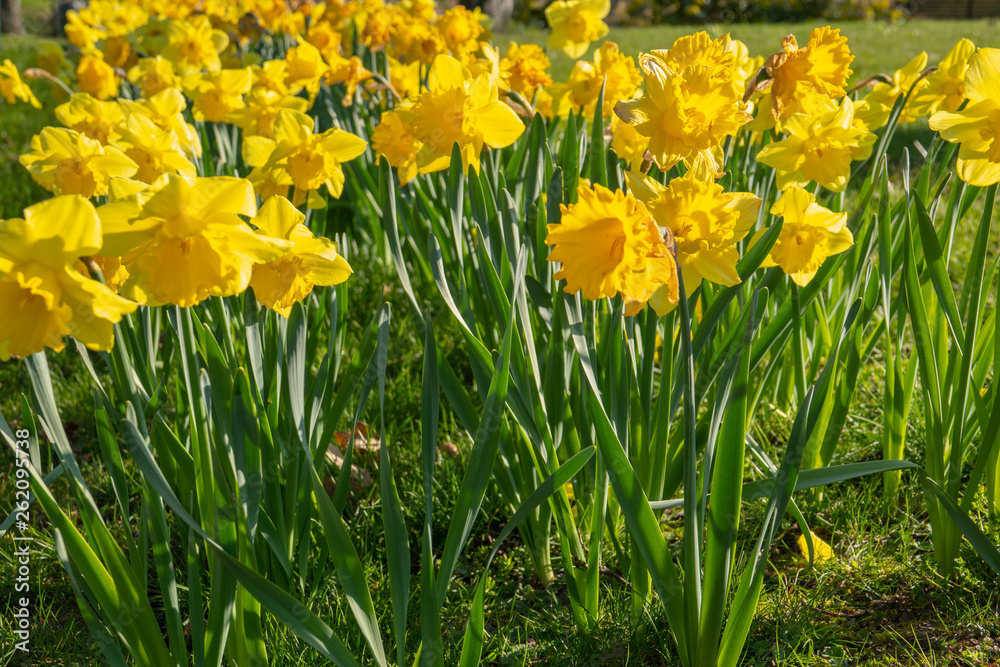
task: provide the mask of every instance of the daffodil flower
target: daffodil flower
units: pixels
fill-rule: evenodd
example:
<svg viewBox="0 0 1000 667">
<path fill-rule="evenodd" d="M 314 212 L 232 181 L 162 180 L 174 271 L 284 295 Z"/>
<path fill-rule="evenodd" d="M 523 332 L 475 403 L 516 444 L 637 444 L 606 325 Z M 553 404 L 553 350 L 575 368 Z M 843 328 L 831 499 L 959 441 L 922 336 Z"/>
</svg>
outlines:
<svg viewBox="0 0 1000 667">
<path fill-rule="evenodd" d="M 415 137 L 424 144 L 417 161 L 421 174 L 446 169 L 450 163 L 452 147 L 457 143 L 460 147 L 465 172 L 471 167 L 478 172 L 480 155 L 484 146 L 502 148 L 511 145 L 524 131 L 524 126 L 512 109 L 498 99 L 498 87 L 487 73 L 472 79 L 469 70 L 453 57 L 441 55 L 434 62 L 429 77 L 429 90 L 422 92 L 415 101 L 407 119 L 412 123 Z"/>
<path fill-rule="evenodd" d="M 692 170 L 683 177 L 672 179 L 667 187 L 639 172 L 627 172 L 626 179 L 629 190 L 637 199 L 644 202 L 657 224 L 670 231 L 676 245 L 677 262 L 682 272 L 686 292 L 689 297 L 704 280 L 728 286 L 739 284 L 741 280 L 735 266 L 739 258 L 735 244 L 745 237 L 757 218 L 761 200 L 750 193 L 726 193 L 722 186 L 713 181 L 700 179 Z M 656 299 L 653 303 L 659 313 L 673 306 Z"/>
<path fill-rule="evenodd" d="M 78 195 L 88 198 L 106 195 L 110 177 L 132 177 L 137 171 L 137 164 L 113 146 L 102 147 L 99 143 L 75 131 L 63 128 L 46 127 L 31 139 L 32 151 L 19 157 L 21 164 L 26 167 L 36 182 L 57 195 Z"/>
<path fill-rule="evenodd" d="M 249 68 L 229 69 L 190 75 L 183 78 L 183 86 L 186 93 L 193 101 L 193 114 L 195 119 L 219 123 L 228 122 L 229 116 L 235 110 L 244 108 L 243 94 L 249 92 L 251 87 L 251 74 Z"/>
<path fill-rule="evenodd" d="M 255 88 L 246 96 L 244 108 L 235 110 L 230 115 L 229 120 L 243 130 L 245 136 L 259 136 L 272 138 L 274 133 L 274 125 L 279 111 L 283 109 L 290 109 L 301 112 L 305 112 L 308 106 L 308 100 L 295 96 L 280 93 L 264 88 Z"/>
<path fill-rule="evenodd" d="M 5 99 L 8 104 L 13 104 L 18 100 L 29 103 L 36 108 L 41 108 L 41 105 L 27 84 L 22 80 L 16 67 L 9 59 L 5 59 L 0 66 L 0 95 Z"/>
<path fill-rule="evenodd" d="M 663 300 L 676 302 L 678 287 L 674 260 L 663 240 L 661 232 L 644 204 L 631 195 L 618 190 L 614 192 L 598 184 L 593 187 L 579 186 L 577 203 L 569 205 L 560 205 L 561 222 L 548 224 L 545 245 L 553 246 L 547 260 L 562 264 L 554 278 L 567 281 L 563 289 L 568 293 L 582 292 L 585 299 L 595 300 L 620 294 L 626 302 L 626 315 L 634 315 L 645 305 L 657 290 L 665 290 L 668 296 Z"/>
<path fill-rule="evenodd" d="M 288 50 L 284 60 L 286 64 L 285 72 L 286 76 L 285 82 L 288 87 L 300 89 L 304 88 L 308 92 L 310 104 L 314 101 L 329 70 L 329 67 L 316 47 L 306 41 L 302 41 L 296 46 Z"/>
<path fill-rule="evenodd" d="M 598 98 L 604 86 L 604 101 L 601 114 L 606 118 L 612 114 L 617 103 L 634 96 L 642 82 L 642 75 L 636 66 L 633 58 L 622 53 L 616 43 L 606 42 L 595 51 L 592 63 L 580 60 L 576 62 L 566 82 L 553 84 L 547 89 L 553 99 L 553 111 L 561 117 L 567 116 L 571 111 L 581 113 L 589 119 L 593 116 Z"/>
<path fill-rule="evenodd" d="M 726 136 L 732 136 L 752 118 L 742 100 L 743 93 L 736 79 L 735 62 L 732 57 L 713 65 L 693 64 L 678 72 L 671 69 L 665 60 L 650 54 L 640 54 L 639 63 L 644 74 L 646 93 L 643 97 L 617 103 L 615 110 L 616 114 L 649 140 L 648 149 L 660 169 L 666 171 L 682 160 L 690 166 L 700 162 L 716 172 L 721 172 L 723 159 L 721 143 Z"/>
<path fill-rule="evenodd" d="M 100 57 L 92 55 L 83 55 L 76 70 L 77 78 L 77 83 L 81 90 L 100 100 L 117 97 L 119 90 L 118 78 L 113 67 L 103 61 Z"/>
<path fill-rule="evenodd" d="M 799 286 L 807 285 L 827 258 L 845 251 L 853 245 L 853 237 L 850 230 L 846 228 L 847 214 L 833 212 L 817 204 L 814 196 L 801 188 L 792 186 L 782 194 L 769 211 L 774 215 L 781 216 L 784 220 L 779 237 L 762 266 L 767 267 L 779 266 Z M 766 231 L 762 230 L 751 240 L 751 245 Z"/>
<path fill-rule="evenodd" d="M 232 296 L 245 290 L 251 278 L 253 266 L 278 259 L 291 243 L 257 235 L 240 216 L 250 217 L 258 213 L 252 185 L 244 179 L 228 177 L 190 178 L 169 175 L 160 180 L 146 192 L 138 192 L 101 207 L 98 212 L 104 227 L 104 239 L 99 254 L 105 257 L 120 257 L 130 276 L 122 291 L 138 288 L 152 305 L 169 303 L 184 307 L 195 305 L 211 296 Z"/>
<path fill-rule="evenodd" d="M 965 99 L 965 79 L 971 57 L 977 49 L 971 40 L 963 38 L 959 40 L 938 65 L 935 71 L 928 75 L 924 80 L 926 84 L 914 97 L 909 106 L 912 107 L 912 114 L 916 117 L 924 117 L 938 111 L 956 111 Z"/>
<path fill-rule="evenodd" d="M 374 129 L 371 138 L 372 147 L 377 155 L 384 155 L 391 166 L 396 167 L 400 185 L 404 185 L 413 179 L 418 174 L 417 161 L 417 156 L 422 145 L 414 136 L 411 125 L 406 122 L 398 111 L 387 111 L 382 113 L 379 124 Z"/>
<path fill-rule="evenodd" d="M 313 133 L 314 120 L 304 113 L 289 109 L 280 109 L 275 119 L 273 140 L 263 137 L 245 137 L 243 145 L 243 156 L 248 165 L 278 174 L 277 183 L 285 182 L 285 193 L 289 184 L 295 187 L 293 201 L 296 206 L 301 205 L 309 194 L 325 186 L 332 197 L 337 198 L 341 196 L 345 181 L 342 163 L 354 159 L 363 153 L 367 144 L 363 139 L 336 127 L 319 134 Z"/>
<path fill-rule="evenodd" d="M 161 55 L 172 63 L 179 74 L 185 75 L 205 70 L 214 72 L 222 68 L 219 54 L 225 50 L 229 43 L 229 39 L 225 32 L 214 29 L 207 15 L 194 15 L 187 19 L 170 21 L 166 37 L 167 43 Z"/>
<path fill-rule="evenodd" d="M 117 101 L 101 101 L 86 93 L 74 93 L 68 102 L 55 107 L 55 116 L 63 126 L 79 132 L 104 145 L 115 142 L 120 136 L 125 118 L 121 107 Z"/>
<path fill-rule="evenodd" d="M 1000 182 L 1000 48 L 980 48 L 970 59 L 970 65 L 965 77 L 965 90 L 969 103 L 963 110 L 953 112 L 941 111 L 933 115 L 929 121 L 931 129 L 938 131 L 946 141 L 960 144 L 957 166 L 958 177 L 969 184 L 983 187 Z"/>
<path fill-rule="evenodd" d="M 546 19 L 551 30 L 547 43 L 550 49 L 563 51 L 569 58 L 576 59 L 584 55 L 591 43 L 605 36 L 610 29 L 603 20 L 610 12 L 610 0 L 557 0 L 545 8 Z"/>
<path fill-rule="evenodd" d="M 480 38 L 485 31 L 481 22 L 486 18 L 478 8 L 471 11 L 462 5 L 456 5 L 442 14 L 435 23 L 434 27 L 443 39 L 447 49 L 455 58 L 461 58 L 479 50 Z"/>
<path fill-rule="evenodd" d="M 120 107 L 130 116 L 136 114 L 144 116 L 151 120 L 156 127 L 163 131 L 170 130 L 174 132 L 185 154 L 191 157 L 201 156 L 202 150 L 199 136 L 194 127 L 185 121 L 183 113 L 187 104 L 183 93 L 175 88 L 169 88 L 159 92 L 148 98 L 137 100 L 119 100 Z"/>
<path fill-rule="evenodd" d="M 767 59 L 766 68 L 773 81 L 771 87 L 772 109 L 775 120 L 782 120 L 787 116 L 786 108 L 794 108 L 810 95 L 819 95 L 838 100 L 846 94 L 845 85 L 852 72 L 849 66 L 854 58 L 847 44 L 847 37 L 841 36 L 839 30 L 825 26 L 816 28 L 811 32 L 809 41 L 805 47 L 799 48 L 794 35 L 789 35 L 782 43 L 783 50 Z"/>
<path fill-rule="evenodd" d="M 251 222 L 257 229 L 257 234 L 272 239 L 281 239 L 291 244 L 280 257 L 267 263 L 254 265 L 250 285 L 258 302 L 285 317 L 289 317 L 293 305 L 308 296 L 316 285 L 329 286 L 343 283 L 353 272 L 346 260 L 338 254 L 336 244 L 325 238 L 315 236 L 304 224 L 305 216 L 283 197 L 277 196 L 267 200 Z"/>
<path fill-rule="evenodd" d="M 160 56 L 141 59 L 128 70 L 127 77 L 130 82 L 139 86 L 143 96 L 147 98 L 167 89 L 180 87 L 181 82 L 180 78 L 176 73 L 170 61 Z"/>
<path fill-rule="evenodd" d="M 104 285 L 80 272 L 80 258 L 98 254 L 102 241 L 102 227 L 93 205 L 79 195 L 65 195 L 50 199 L 25 209 L 24 217 L 0 221 L 0 238 L 4 239 L 0 249 L 0 311 L 13 315 L 0 318 L 0 360 L 7 361 L 14 355 L 24 357 L 48 347 L 58 352 L 64 348 L 63 337 L 70 334 L 91 350 L 109 350 L 113 344 L 113 326 L 122 316 L 135 310 L 137 305 L 116 295 Z"/>
<path fill-rule="evenodd" d="M 356 89 L 359 84 L 372 78 L 372 73 L 364 67 L 360 58 L 356 56 L 345 58 L 338 55 L 331 59 L 326 84 L 341 83 L 345 84 L 346 92 L 341 101 L 342 106 L 350 106 L 354 97 Z"/>
<path fill-rule="evenodd" d="M 156 126 L 152 119 L 142 114 L 134 113 L 126 121 L 122 136 L 115 145 L 123 150 L 125 154 L 139 166 L 135 176 L 136 180 L 151 184 L 163 174 L 179 174 L 193 177 L 196 173 L 196 168 L 185 155 L 180 141 L 173 130 L 162 130 Z"/>
<path fill-rule="evenodd" d="M 883 82 L 876 85 L 863 97 L 864 105 L 856 109 L 855 115 L 871 132 L 885 125 L 898 98 L 908 93 L 912 87 L 917 86 L 901 113 L 899 121 L 905 123 L 913 122 L 921 116 L 914 112 L 914 101 L 919 92 L 928 85 L 926 79 L 920 78 L 927 65 L 927 52 L 921 52 L 905 66 L 895 72 L 891 83 Z"/>
<path fill-rule="evenodd" d="M 778 188 L 784 190 L 792 186 L 806 186 L 811 180 L 833 192 L 842 192 L 846 187 L 850 176 L 851 162 L 865 159 L 870 155 L 877 136 L 855 126 L 853 122 L 853 102 L 846 97 L 839 107 L 832 105 L 828 111 L 818 116 L 794 115 L 783 122 L 782 129 L 790 135 L 786 139 L 766 145 L 758 155 L 758 161 L 776 169 Z"/>
<path fill-rule="evenodd" d="M 541 47 L 533 44 L 527 44 L 519 45 L 515 42 L 511 41 L 505 54 L 499 63 L 499 67 L 502 80 L 507 89 L 519 94 L 526 100 L 531 100 L 535 92 L 539 88 L 551 85 L 553 81 L 548 72 L 550 61 Z"/>
</svg>

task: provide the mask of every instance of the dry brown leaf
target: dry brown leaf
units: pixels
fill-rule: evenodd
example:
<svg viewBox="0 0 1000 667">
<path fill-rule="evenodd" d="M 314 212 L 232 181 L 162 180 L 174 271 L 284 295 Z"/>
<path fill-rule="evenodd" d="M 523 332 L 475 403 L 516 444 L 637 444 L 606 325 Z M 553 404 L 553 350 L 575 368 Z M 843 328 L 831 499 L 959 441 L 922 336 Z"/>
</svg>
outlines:
<svg viewBox="0 0 1000 667">
<path fill-rule="evenodd" d="M 450 442 L 444 441 L 438 444 L 438 450 L 443 453 L 453 457 L 457 457 L 460 456 L 460 451 L 458 447 L 454 444 Z"/>
<path fill-rule="evenodd" d="M 352 463 L 350 475 L 350 480 L 352 487 L 355 491 L 363 491 L 368 489 L 373 483 L 372 476 L 367 470 Z M 327 459 L 336 466 L 339 471 L 343 467 L 345 460 L 343 452 L 336 444 L 329 444 L 326 454 Z M 334 485 L 333 481 L 331 478 L 331 485 Z"/>
<path fill-rule="evenodd" d="M 354 454 L 362 461 L 370 462 L 377 466 L 381 443 L 379 435 L 369 428 L 367 424 L 359 421 L 355 425 L 353 440 Z M 339 431 L 334 434 L 334 438 L 341 449 L 345 450 L 350 446 L 352 439 L 352 433 L 345 431 Z"/>
</svg>

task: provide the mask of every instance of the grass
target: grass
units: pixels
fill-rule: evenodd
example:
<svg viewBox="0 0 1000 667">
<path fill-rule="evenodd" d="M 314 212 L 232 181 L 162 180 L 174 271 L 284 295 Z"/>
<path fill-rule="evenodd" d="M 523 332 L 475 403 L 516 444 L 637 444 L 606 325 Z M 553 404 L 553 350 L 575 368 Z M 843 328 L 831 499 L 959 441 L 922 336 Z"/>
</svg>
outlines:
<svg viewBox="0 0 1000 667">
<path fill-rule="evenodd" d="M 24 208 L 49 196 L 47 192 L 33 181 L 18 160 L 19 155 L 28 152 L 31 138 L 47 125 L 57 125 L 53 109 L 61 101 L 49 82 L 36 81 L 29 83 L 42 105 L 41 110 L 24 103 L 7 104 L 0 99 L 0 219 L 20 217 Z M 9 59 L 22 71 L 27 67 L 35 67 L 35 50 L 40 42 L 48 40 L 37 37 L 17 37 L 4 35 L 0 52 L 0 60 Z"/>
<path fill-rule="evenodd" d="M 927 519 L 918 483 L 905 476 L 898 507 L 884 509 L 878 477 L 841 484 L 821 496 L 800 494 L 796 499 L 815 532 L 833 546 L 834 558 L 811 568 L 796 548 L 798 529 L 791 521 L 770 554 L 771 564 L 743 663 L 749 665 L 979 665 L 1000 663 L 1000 580 L 966 545 L 957 577 L 944 581 L 935 571 Z M 493 565 L 486 603 L 487 644 L 484 665 L 676 665 L 659 605 L 651 606 L 646 632 L 633 635 L 629 624 L 630 595 L 613 552 L 606 553 L 600 625 L 592 637 L 575 633 L 557 556 L 555 585 L 545 588 L 533 579 L 527 551 L 514 533 Z M 393 270 L 369 250 L 351 259 L 364 269 L 349 282 L 352 310 L 365 314 L 348 334 L 348 342 L 384 297 L 392 303 L 394 316 L 389 358 L 385 441 L 390 443 L 412 545 L 417 543 L 422 520 L 420 477 L 421 348 Z M 34 511 L 32 535 L 36 538 L 31 581 L 37 615 L 29 660 L 14 651 L 9 625 L 0 626 L 0 665 L 87 665 L 104 664 L 83 623 L 66 576 L 56 560 L 47 519 Z M 935 63 L 959 37 L 967 36 L 980 45 L 997 45 L 996 22 L 911 22 L 899 25 L 841 23 L 857 55 L 857 76 L 896 69 L 922 48 Z M 114 506 L 95 440 L 89 382 L 74 352 L 50 356 L 57 396 L 86 478 L 101 506 Z M 37 83 L 32 84 L 45 106 L 40 112 L 23 105 L 0 107 L 0 214 L 8 218 L 47 195 L 27 177 L 15 158 L 41 126 L 52 123 L 53 94 Z M 497 533 L 510 514 L 496 492 L 489 493 L 474 534 L 484 536 L 472 544 L 453 584 L 443 620 L 447 664 L 456 664 L 469 600 L 491 546 L 486 536 Z M 384 549 L 378 493 L 371 490 L 354 495 L 346 517 L 372 583 L 376 609 L 391 609 Z M 867 367 L 852 415 L 865 415 L 846 426 L 834 464 L 880 458 L 881 369 L 876 358 Z M 455 427 L 445 403 L 442 436 L 457 444 L 464 456 L 440 458 L 435 499 L 436 542 L 440 544 L 464 471 L 469 439 Z M 331 576 L 314 593 L 313 608 L 360 654 L 363 645 L 338 584 Z M 327 663 L 273 620 L 268 620 L 268 646 L 273 665 L 283 667 L 322 665 Z M 614 29 L 609 37 L 629 53 L 667 46 L 692 26 Z M 784 35 L 794 31 L 804 42 L 811 24 L 728 27 L 758 55 L 773 52 Z M 29 391 L 25 372 L 15 361 L 0 365 L 0 410 L 8 420 L 20 412 L 20 395 Z M 10 607 L 16 563 L 7 549 L 0 550 L 0 601 Z M 9 57 L 22 67 L 31 63 L 34 38 L 5 39 L 0 57 Z M 438 342 L 453 360 L 465 355 L 455 327 L 442 314 Z M 907 459 L 922 461 L 923 435 L 919 399 L 912 414 Z M 777 410 L 765 410 L 771 416 L 760 426 L 778 442 L 789 432 L 790 421 Z M 5 516 L 13 497 L 10 474 L 0 476 L 0 516 Z M 751 540 L 763 507 L 750 505 L 741 536 Z M 73 506 L 65 482 L 55 483 L 56 498 L 66 506 Z M 542 30 L 518 31 L 519 40 L 545 42 Z M 556 77 L 566 75 L 570 63 L 559 55 L 552 59 Z M 132 527 L 118 519 L 111 520 L 119 537 Z M 372 404 L 364 419 L 376 425 L 377 412 Z M 414 286 L 422 294 L 436 293 L 434 286 Z M 705 26 L 713 36 L 724 31 L 720 26 Z M 420 601 L 413 599 L 410 612 L 417 615 Z M 411 653 L 420 638 L 410 636 Z"/>
<path fill-rule="evenodd" d="M 834 23 L 849 40 L 848 44 L 856 58 L 852 65 L 854 82 L 877 73 L 891 73 L 908 62 L 922 50 L 927 51 L 929 64 L 934 65 L 963 37 L 971 39 L 977 46 L 1000 46 L 999 22 L 995 20 L 960 21 L 932 21 L 915 19 L 902 23 L 842 21 Z M 789 34 L 794 34 L 800 45 L 806 44 L 811 29 L 831 23 L 823 20 L 812 20 L 799 23 L 747 24 L 664 25 L 645 27 L 613 27 L 606 39 L 616 43 L 624 53 L 634 55 L 641 51 L 669 48 L 676 39 L 704 29 L 714 38 L 727 32 L 746 43 L 751 56 L 768 56 L 781 49 L 781 40 Z M 519 27 L 515 32 L 495 34 L 494 41 L 504 52 L 509 39 L 545 44 L 548 31 L 540 27 Z M 550 54 L 553 76 L 556 80 L 565 79 L 574 62 L 561 53 Z M 593 45 L 584 58 L 589 59 L 602 42 Z"/>
</svg>

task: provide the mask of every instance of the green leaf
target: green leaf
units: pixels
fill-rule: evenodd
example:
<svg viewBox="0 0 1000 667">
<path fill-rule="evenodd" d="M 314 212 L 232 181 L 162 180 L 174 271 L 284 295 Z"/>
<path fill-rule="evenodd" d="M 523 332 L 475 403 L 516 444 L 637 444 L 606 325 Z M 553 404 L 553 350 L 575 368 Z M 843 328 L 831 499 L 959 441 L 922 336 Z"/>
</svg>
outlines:
<svg viewBox="0 0 1000 667">
<path fill-rule="evenodd" d="M 514 334 L 517 309 L 511 308 L 498 361 L 495 368 L 484 408 L 469 457 L 469 465 L 462 483 L 447 535 L 437 583 L 437 599 L 439 607 L 443 605 L 452 575 L 471 532 L 493 473 L 494 462 L 499 446 L 499 439 L 507 394 L 511 349 Z M 514 290 L 515 299 L 523 287 L 526 253 L 522 252 L 518 260 Z"/>
<path fill-rule="evenodd" d="M 234 574 L 239 581 L 266 609 L 293 632 L 323 655 L 338 665 L 357 667 L 358 662 L 339 638 L 319 617 L 287 593 L 232 556 L 203 529 L 176 496 L 157 466 L 146 438 L 131 421 L 126 420 L 121 423 L 122 433 L 145 479 L 173 511 L 177 518 L 191 529 Z M 200 599 L 200 595 L 191 590 L 192 599 Z M 326 495 L 320 483 L 320 491 Z M 342 521 L 338 514 L 335 519 Z M 142 663 L 147 664 L 166 664 L 162 663 Z"/>
<path fill-rule="evenodd" d="M 485 637 L 484 600 L 489 568 L 503 541 L 537 508 L 544 503 L 574 477 L 594 454 L 594 446 L 581 451 L 566 461 L 551 475 L 544 480 L 520 506 L 496 538 L 476 590 L 464 638 L 459 667 L 475 667 L 481 664 L 482 651 Z"/>
<path fill-rule="evenodd" d="M 608 187 L 608 177 L 605 151 L 603 110 L 607 76 L 605 75 L 596 103 L 592 124 L 591 139 L 589 147 L 589 177 L 592 184 L 598 184 Z"/>
</svg>

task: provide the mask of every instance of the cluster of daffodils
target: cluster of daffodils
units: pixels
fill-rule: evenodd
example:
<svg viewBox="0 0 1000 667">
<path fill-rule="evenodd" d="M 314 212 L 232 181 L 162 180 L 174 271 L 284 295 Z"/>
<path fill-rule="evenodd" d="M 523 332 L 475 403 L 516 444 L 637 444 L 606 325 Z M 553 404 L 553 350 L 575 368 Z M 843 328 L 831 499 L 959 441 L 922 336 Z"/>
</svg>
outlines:
<svg viewBox="0 0 1000 667">
<path fill-rule="evenodd" d="M 61 346 L 66 334 L 95 349 L 109 348 L 115 323 L 139 304 L 191 306 L 213 296 L 231 296 L 251 288 L 259 302 L 284 316 L 317 285 L 338 284 L 352 272 L 332 242 L 314 236 L 304 223 L 308 212 L 341 197 L 346 186 L 345 162 L 387 159 L 402 185 L 449 167 L 456 154 L 464 171 L 479 171 L 482 153 L 515 146 L 536 113 L 553 125 L 572 115 L 580 122 L 602 117 L 611 146 L 627 167 L 624 191 L 584 185 L 549 228 L 546 242 L 567 290 L 594 300 L 620 294 L 630 315 L 649 304 L 662 315 L 706 281 L 737 285 L 739 252 L 760 235 L 761 199 L 748 192 L 727 192 L 718 181 L 726 172 L 727 145 L 753 146 L 759 163 L 773 169 L 779 194 L 769 212 L 785 221 L 767 260 L 804 286 L 828 256 L 845 251 L 853 242 L 844 214 L 821 207 L 817 193 L 845 191 L 855 164 L 869 157 L 879 131 L 901 98 L 900 123 L 926 118 L 945 140 L 960 144 L 957 174 L 973 186 L 1000 182 L 1000 52 L 963 40 L 933 69 L 923 53 L 899 71 L 849 90 L 852 57 L 845 36 L 830 27 L 814 29 L 803 47 L 790 35 L 770 58 L 752 57 L 743 42 L 700 32 L 634 58 L 609 40 L 590 47 L 607 35 L 607 0 L 554 0 L 545 11 L 551 30 L 546 47 L 510 42 L 504 50 L 492 46 L 485 16 L 459 6 L 440 12 L 432 0 L 297 0 L 91 0 L 87 7 L 67 13 L 69 50 L 52 43 L 38 50 L 37 66 L 21 72 L 8 60 L 0 64 L 0 92 L 5 104 L 41 104 L 27 82 L 33 77 L 51 83 L 58 126 L 41 128 L 19 162 L 53 198 L 0 225 L 0 303 L 32 314 L 24 323 L 0 325 L 0 359 Z M 552 80 L 548 55 L 557 50 L 577 60 L 565 81 Z M 348 131 L 339 125 L 337 104 L 361 119 Z"/>
<path fill-rule="evenodd" d="M 259 208 L 249 181 L 232 177 L 195 178 L 169 174 L 150 184 L 117 177 L 111 183 L 108 203 L 97 206 L 78 194 L 63 194 L 26 209 L 23 217 L 0 222 L 0 306 L 20 315 L 0 323 L 0 359 L 28 355 L 47 347 L 61 351 L 64 335 L 71 335 L 92 350 L 108 350 L 113 343 L 113 325 L 140 305 L 194 305 L 211 296 L 232 296 L 252 287 L 258 302 L 287 317 L 293 304 L 305 298 L 316 285 L 337 285 L 353 272 L 331 241 L 316 237 L 303 223 L 305 216 L 280 195 L 269 199 Z"/>
<path fill-rule="evenodd" d="M 582 291 L 588 300 L 619 294 L 626 304 L 626 314 L 634 314 L 648 303 L 661 316 L 676 306 L 682 281 L 686 297 L 692 295 L 704 280 L 727 286 L 740 284 L 738 244 L 748 236 L 759 216 L 761 198 L 746 192 L 729 193 L 715 181 L 724 173 L 724 142 L 754 120 L 749 103 L 744 100 L 748 83 L 753 84 L 756 72 L 742 44 L 725 37 L 712 41 L 705 32 L 677 40 L 670 49 L 639 55 L 645 93 L 616 103 L 614 131 L 622 146 L 632 169 L 626 173 L 627 192 L 612 192 L 600 186 L 579 188 L 577 203 L 562 207 L 562 223 L 549 225 L 546 243 L 553 246 L 548 259 L 562 263 L 556 277 L 566 279 L 566 292 Z M 814 197 L 800 187 L 812 179 L 802 172 L 811 169 L 798 158 L 785 176 L 779 168 L 779 187 L 786 191 L 775 203 L 770 212 L 785 219 L 781 235 L 765 262 L 780 267 L 801 285 L 809 281 L 826 258 L 849 248 L 854 240 L 845 226 L 846 214 L 833 213 L 817 204 Z M 771 65 L 771 93 L 783 109 L 798 108 L 809 95 L 844 96 L 843 89 L 823 83 L 831 79 L 842 86 L 846 76 L 841 72 L 830 74 L 795 62 L 795 52 L 807 65 L 819 49 L 796 49 L 790 37 L 781 63 Z M 806 141 L 789 129 L 790 138 L 767 146 L 758 158 L 764 163 L 767 151 L 789 154 Z M 665 176 L 682 163 L 685 173 L 662 182 L 636 169 L 642 155 Z M 809 121 L 800 114 L 787 113 L 782 125 L 809 128 Z M 831 112 L 850 121 L 851 106 L 830 103 Z M 796 67 L 805 75 L 797 79 L 782 67 Z M 852 159 L 862 155 L 848 151 L 847 170 Z M 874 136 L 862 139 L 869 151 Z M 838 58 L 846 69 L 850 55 Z M 817 42 L 831 34 L 820 30 Z M 845 45 L 833 31 L 833 42 Z"/>
<path fill-rule="evenodd" d="M 885 125 L 894 106 L 902 95 L 901 123 L 929 116 L 931 125 L 946 140 L 960 144 L 958 176 L 976 186 L 1000 182 L 1000 49 L 976 49 L 969 40 L 960 40 L 936 69 L 927 70 L 925 53 L 854 101 L 846 92 L 853 57 L 840 31 L 826 27 L 814 30 L 804 48 L 791 35 L 782 42 L 782 50 L 766 60 L 750 58 L 742 44 L 725 37 L 712 41 L 705 32 L 679 39 L 671 49 L 639 54 L 643 90 L 630 95 L 635 86 L 622 66 L 620 75 L 598 74 L 613 98 L 612 147 L 629 165 L 626 191 L 612 192 L 600 186 L 581 186 L 576 203 L 562 206 L 562 221 L 548 226 L 549 259 L 562 265 L 555 277 L 565 280 L 565 290 L 592 299 L 620 295 L 631 315 L 648 303 L 660 316 L 673 308 L 679 297 L 678 271 L 687 297 L 705 280 L 725 286 L 738 285 L 738 244 L 748 236 L 758 218 L 761 200 L 750 193 L 728 193 L 715 181 L 725 173 L 723 142 L 764 137 L 757 161 L 774 169 L 780 194 L 769 212 L 783 219 L 781 233 L 762 266 L 779 266 L 797 285 L 806 286 L 827 258 L 851 248 L 853 241 L 845 213 L 832 211 L 817 203 L 812 187 L 843 193 L 849 182 L 853 163 L 869 157 L 876 139 L 874 131 Z M 580 84 L 565 87 L 581 100 L 571 110 L 594 113 L 595 93 L 586 108 L 586 72 L 600 72 L 615 46 L 606 42 L 595 54 L 593 64 L 578 62 L 573 72 Z M 660 180 L 642 172 L 656 164 Z M 751 245 L 767 230 L 761 228 L 747 243 Z"/>
</svg>

